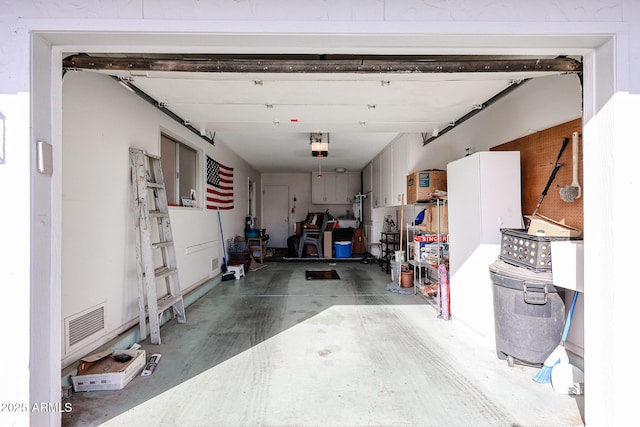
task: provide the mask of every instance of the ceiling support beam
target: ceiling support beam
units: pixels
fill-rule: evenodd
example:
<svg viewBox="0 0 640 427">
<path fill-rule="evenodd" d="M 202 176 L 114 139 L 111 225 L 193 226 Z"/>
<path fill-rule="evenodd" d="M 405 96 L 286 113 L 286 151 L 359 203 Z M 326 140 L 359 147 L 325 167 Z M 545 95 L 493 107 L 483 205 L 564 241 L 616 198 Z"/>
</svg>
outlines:
<svg viewBox="0 0 640 427">
<path fill-rule="evenodd" d="M 437 134 L 433 134 L 429 137 L 427 133 L 422 133 L 423 143 L 424 147 L 435 140 L 471 118 L 519 87 L 530 79 L 514 80 L 508 87 L 482 104 L 473 107 L 475 108 L 454 122 L 451 122 L 448 126 L 441 130 Z"/>
<path fill-rule="evenodd" d="M 194 127 L 191 123 L 175 114 L 174 112 L 170 110 L 163 104 L 157 101 L 145 92 L 140 89 L 127 79 L 111 76 L 114 79 L 126 88 L 134 93 L 147 102 L 152 105 L 177 122 L 181 124 L 186 128 L 215 147 L 215 132 L 211 134 L 204 134 L 199 130 Z"/>
<path fill-rule="evenodd" d="M 91 56 L 82 54 L 68 57 L 63 60 L 63 67 L 67 69 L 88 69 L 92 70 L 178 72 L 229 73 L 480 73 L 503 72 L 582 72 L 582 63 L 574 59 L 565 57 L 551 58 L 529 58 L 471 57 L 467 60 L 463 57 L 406 57 L 331 57 L 310 55 L 310 58 L 297 56 L 289 57 L 285 55 L 276 57 L 270 56 L 261 58 L 245 57 L 232 57 L 209 55 L 185 55 L 179 58 L 168 55 L 164 57 L 137 55 L 103 56 Z"/>
</svg>

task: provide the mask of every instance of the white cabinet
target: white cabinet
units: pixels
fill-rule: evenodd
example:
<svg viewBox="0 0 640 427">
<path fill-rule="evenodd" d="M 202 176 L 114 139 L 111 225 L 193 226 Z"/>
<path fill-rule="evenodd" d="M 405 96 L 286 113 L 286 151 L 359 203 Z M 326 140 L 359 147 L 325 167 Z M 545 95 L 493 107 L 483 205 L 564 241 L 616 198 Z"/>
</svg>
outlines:
<svg viewBox="0 0 640 427">
<path fill-rule="evenodd" d="M 381 187 L 382 178 L 381 173 L 381 156 L 377 156 L 372 162 L 372 204 L 373 208 L 382 207 L 383 203 Z"/>
<path fill-rule="evenodd" d="M 322 177 L 318 177 L 312 173 L 312 204 L 351 204 L 354 196 L 360 191 L 360 172 L 349 172 L 341 174 L 331 172 L 324 173 Z"/>
<path fill-rule="evenodd" d="M 350 204 L 355 198 L 355 194 L 362 194 L 362 176 L 360 172 L 356 172 L 354 173 L 348 173 L 348 196 L 350 200 Z"/>
<path fill-rule="evenodd" d="M 372 176 L 373 178 L 373 161 L 368 163 L 365 167 L 362 172 L 362 190 L 363 194 L 367 194 L 372 191 L 373 187 Z"/>
<path fill-rule="evenodd" d="M 360 193 L 361 189 L 361 177 L 360 173 L 352 172 L 337 174 L 336 175 L 334 198 L 332 199 L 332 203 L 337 204 L 351 204 L 353 201 L 356 194 Z"/>
<path fill-rule="evenodd" d="M 393 150 L 391 145 L 381 152 L 380 159 L 381 192 L 381 206 L 393 206 L 394 195 L 393 194 Z"/>
<path fill-rule="evenodd" d="M 451 273 L 454 274 L 465 262 L 477 247 L 482 244 L 500 244 L 501 236 L 500 228 L 522 228 L 520 161 L 519 152 L 480 152 L 447 164 L 449 230 L 451 246 L 455 246 L 451 254 Z M 494 256 L 500 255 L 498 250 Z"/>
<path fill-rule="evenodd" d="M 311 174 L 312 184 L 312 204 L 329 204 L 331 198 L 333 198 L 332 192 L 335 187 L 335 174 L 329 173 L 325 173 L 320 177 L 313 173 Z"/>
<path fill-rule="evenodd" d="M 408 171 L 409 155 L 408 144 L 406 138 L 401 138 L 393 144 L 392 149 L 393 165 L 393 169 L 391 178 L 392 182 L 392 200 L 390 201 L 390 205 L 400 206 L 402 194 L 406 193 L 406 178 Z M 405 195 L 405 204 L 406 202 L 406 194 Z"/>
<path fill-rule="evenodd" d="M 520 159 L 520 152 L 479 152 L 447 164 L 448 198 L 449 250 L 450 264 L 451 316 L 467 324 L 487 338 L 487 344 L 494 344 L 494 324 L 492 290 L 489 267 L 500 256 L 501 228 L 522 228 Z"/>
<path fill-rule="evenodd" d="M 388 146 L 372 161 L 372 205 L 374 208 L 378 207 L 401 206 L 401 195 L 406 192 L 406 175 L 408 174 L 409 154 L 407 139 L 401 138 Z"/>
<path fill-rule="evenodd" d="M 362 193 L 367 196 L 362 200 L 362 221 L 371 221 L 373 218 L 373 214 L 372 210 L 373 206 L 373 184 L 372 180 L 373 174 L 373 162 L 369 162 L 363 170 L 362 175 Z"/>
</svg>

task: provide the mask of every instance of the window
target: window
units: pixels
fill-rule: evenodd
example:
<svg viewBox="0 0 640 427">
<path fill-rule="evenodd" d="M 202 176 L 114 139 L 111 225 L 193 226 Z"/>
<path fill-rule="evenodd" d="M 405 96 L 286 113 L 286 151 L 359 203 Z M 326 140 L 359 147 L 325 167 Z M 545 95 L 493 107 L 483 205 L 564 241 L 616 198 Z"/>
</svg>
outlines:
<svg viewBox="0 0 640 427">
<path fill-rule="evenodd" d="M 161 136 L 161 161 L 167 196 L 169 206 L 183 206 L 182 198 L 186 198 L 190 199 L 197 194 L 197 184 L 198 156 L 196 150 L 163 134 Z"/>
</svg>

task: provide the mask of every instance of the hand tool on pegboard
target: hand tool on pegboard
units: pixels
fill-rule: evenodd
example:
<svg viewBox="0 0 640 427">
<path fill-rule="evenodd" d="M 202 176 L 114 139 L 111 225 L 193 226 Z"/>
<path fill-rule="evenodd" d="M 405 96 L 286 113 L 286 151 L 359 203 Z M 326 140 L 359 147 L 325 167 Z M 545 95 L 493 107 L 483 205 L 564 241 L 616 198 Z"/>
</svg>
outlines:
<svg viewBox="0 0 640 427">
<path fill-rule="evenodd" d="M 560 163 L 560 159 L 569 142 L 569 138 L 563 138 L 563 142 L 560 150 L 553 170 L 546 185 L 536 206 L 532 216 L 536 215 L 538 211 L 540 206 L 544 199 L 551 185 L 555 178 L 558 171 L 562 165 L 562 163 Z"/>
</svg>

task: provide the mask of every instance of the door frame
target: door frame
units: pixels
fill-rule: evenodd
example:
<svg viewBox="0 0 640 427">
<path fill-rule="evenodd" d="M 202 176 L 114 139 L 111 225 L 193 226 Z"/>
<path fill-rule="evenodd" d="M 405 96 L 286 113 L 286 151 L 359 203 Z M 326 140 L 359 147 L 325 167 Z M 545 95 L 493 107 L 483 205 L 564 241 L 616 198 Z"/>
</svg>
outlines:
<svg viewBox="0 0 640 427">
<path fill-rule="evenodd" d="M 75 21 L 62 19 L 56 22 L 52 20 L 24 21 L 24 31 L 31 34 L 30 45 L 25 44 L 24 48 L 30 48 L 33 62 L 23 67 L 37 76 L 50 75 L 50 85 L 35 87 L 31 82 L 31 106 L 38 116 L 51 116 L 52 123 L 43 124 L 32 118 L 32 139 L 38 137 L 52 142 L 56 174 L 51 178 L 43 180 L 45 185 L 33 185 L 30 197 L 31 223 L 30 227 L 36 234 L 46 228 L 44 239 L 31 241 L 31 295 L 28 299 L 33 322 L 29 325 L 20 327 L 21 331 L 38 332 L 38 336 L 48 335 L 48 339 L 32 340 L 30 344 L 30 366 L 43 366 L 37 376 L 33 371 L 30 376 L 30 396 L 32 400 L 56 402 L 60 400 L 60 360 L 54 360 L 59 353 L 61 330 L 59 313 L 61 296 L 60 213 L 60 197 L 59 178 L 62 172 L 60 151 L 61 135 L 61 71 L 59 63 L 64 53 L 70 51 L 113 51 L 106 46 L 112 44 L 114 35 L 118 40 L 117 33 L 98 35 L 92 30 L 69 32 L 69 24 Z M 603 103 L 611 97 L 611 93 L 625 89 L 625 83 L 616 84 L 616 77 L 628 83 L 628 74 L 624 70 L 629 60 L 624 58 L 623 48 L 628 42 L 628 28 L 622 24 L 617 28 L 614 23 L 607 27 L 587 28 L 590 23 L 586 22 L 581 38 L 586 39 L 588 34 L 607 35 L 618 42 L 598 46 L 590 46 L 593 51 L 589 58 L 592 68 L 585 67 L 585 81 L 590 82 L 584 86 L 585 110 L 583 117 L 585 123 L 600 111 Z M 615 113 L 601 119 L 585 136 L 586 147 L 585 166 L 595 177 L 610 176 L 612 165 L 600 163 L 600 153 L 611 154 L 613 144 L 610 137 L 599 149 L 595 149 L 592 138 L 597 137 L 597 131 L 606 129 L 615 119 Z M 605 272 L 603 265 L 615 258 L 614 252 L 599 250 L 598 255 L 591 249 L 585 255 L 593 261 L 603 252 L 607 258 L 595 263 L 590 263 L 585 258 L 585 265 L 590 264 L 595 272 L 584 286 L 595 290 Z M 598 309 L 598 291 L 586 296 L 585 311 L 589 311 L 589 323 L 596 325 L 611 315 L 613 309 Z M 130 34 L 134 30 L 127 23 L 108 21 L 101 28 L 126 34 L 128 44 L 143 46 L 145 42 Z M 594 378 L 591 395 L 587 397 L 588 403 L 595 403 L 606 394 L 610 380 Z M 161 36 L 171 34 L 173 44 L 182 35 L 176 34 L 176 25 L 155 23 L 156 39 L 166 42 L 169 38 Z M 464 34 L 469 46 L 478 46 L 472 42 L 474 36 L 469 29 L 460 28 L 469 22 L 447 23 L 448 29 L 438 26 L 440 33 L 450 33 L 457 30 Z M 358 36 L 366 36 L 366 30 L 373 34 L 388 31 L 388 27 L 376 28 L 381 23 L 373 21 L 370 25 L 361 22 L 356 26 L 362 33 Z M 600 186 L 595 186 L 591 192 L 591 206 L 597 209 L 606 190 Z M 600 410 L 587 404 L 588 412 L 597 412 L 595 418 L 604 417 L 603 411 L 613 407 L 612 398 L 605 398 Z M 593 212 L 585 205 L 585 229 L 591 225 L 602 224 L 600 216 L 589 212 Z M 227 30 L 239 31 L 255 24 L 247 21 L 226 21 Z M 178 26 L 191 31 L 205 24 L 184 20 Z M 594 343 L 601 337 L 611 335 L 597 328 L 588 340 Z M 601 233 L 590 229 L 595 247 L 604 240 Z M 596 56 L 600 61 L 597 66 L 599 72 L 598 85 L 588 77 L 596 70 Z M 575 22 L 573 27 L 560 35 L 570 39 L 578 30 Z M 59 422 L 59 414 L 43 414 L 54 425 Z M 590 359 L 586 364 L 596 367 L 605 354 Z M 34 166 L 36 161 L 31 161 L 31 178 L 38 181 L 38 174 Z M 480 34 L 489 34 L 489 29 L 476 24 L 475 31 Z M 613 213 L 608 210 L 602 214 L 611 224 L 615 218 Z M 46 92 L 51 102 L 36 103 Z M 263 24 L 260 31 L 268 33 L 271 27 Z M 36 294 L 47 295 L 51 298 L 32 298 Z M 543 39 L 545 34 L 541 33 L 530 37 Z M 213 35 L 217 31 L 209 27 L 206 31 Z M 144 28 L 154 27 L 152 23 L 145 23 Z M 239 42 L 235 44 L 238 51 L 243 48 Z M 38 67 L 34 65 L 50 64 L 50 67 Z M 511 51 L 517 50 L 519 46 L 510 46 Z M 429 49 L 429 43 L 423 43 L 424 49 Z M 79 23 L 74 28 L 87 27 Z M 495 49 L 485 48 L 485 51 L 499 51 Z M 144 30 L 139 28 L 140 34 L 144 37 Z M 611 344 L 611 340 L 607 339 L 605 344 Z M 140 23 L 134 20 L 131 25 Z M 358 46 L 351 46 L 356 51 Z M 524 27 L 531 28 L 532 24 Z M 61 35 L 63 29 L 66 33 Z"/>
</svg>

